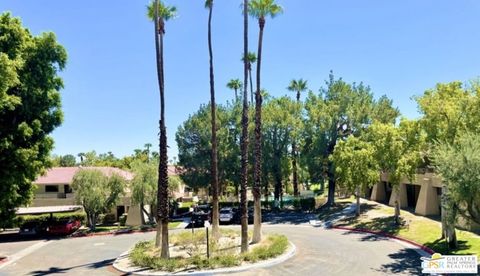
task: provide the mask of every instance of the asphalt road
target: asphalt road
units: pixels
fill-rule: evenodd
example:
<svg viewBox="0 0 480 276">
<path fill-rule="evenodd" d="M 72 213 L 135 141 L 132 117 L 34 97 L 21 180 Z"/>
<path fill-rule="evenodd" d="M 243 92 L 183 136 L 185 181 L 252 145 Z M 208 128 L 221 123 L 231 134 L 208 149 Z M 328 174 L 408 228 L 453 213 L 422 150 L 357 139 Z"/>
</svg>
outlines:
<svg viewBox="0 0 480 276">
<path fill-rule="evenodd" d="M 420 257 L 415 250 L 406 248 L 403 244 L 373 235 L 337 230 L 327 230 L 305 224 L 309 216 L 302 216 L 293 221 L 277 218 L 272 225 L 265 225 L 264 231 L 268 232 L 285 234 L 297 247 L 296 255 L 292 258 L 283 263 L 267 269 L 258 269 L 241 273 L 237 275 L 361 275 L 420 274 Z M 0 275 L 101 275 L 122 275 L 112 268 L 111 264 L 118 255 L 129 249 L 135 242 L 154 238 L 154 232 L 110 236 L 102 236 L 53 240 L 47 241 L 39 240 L 22 251 L 24 255 L 14 262 L 0 269 Z M 9 245 L 11 242 L 0 242 L 0 247 Z"/>
</svg>

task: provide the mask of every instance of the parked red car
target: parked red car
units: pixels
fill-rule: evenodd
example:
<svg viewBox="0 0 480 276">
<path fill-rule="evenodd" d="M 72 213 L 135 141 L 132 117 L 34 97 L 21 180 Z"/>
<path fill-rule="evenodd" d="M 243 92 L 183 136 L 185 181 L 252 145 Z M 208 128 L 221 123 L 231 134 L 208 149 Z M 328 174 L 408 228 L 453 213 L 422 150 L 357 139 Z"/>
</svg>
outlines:
<svg viewBox="0 0 480 276">
<path fill-rule="evenodd" d="M 81 226 L 81 222 L 78 220 L 75 220 L 71 219 L 67 221 L 63 221 L 53 222 L 48 228 L 48 233 L 52 234 L 63 235 L 67 235 L 72 233 L 77 230 Z"/>
</svg>

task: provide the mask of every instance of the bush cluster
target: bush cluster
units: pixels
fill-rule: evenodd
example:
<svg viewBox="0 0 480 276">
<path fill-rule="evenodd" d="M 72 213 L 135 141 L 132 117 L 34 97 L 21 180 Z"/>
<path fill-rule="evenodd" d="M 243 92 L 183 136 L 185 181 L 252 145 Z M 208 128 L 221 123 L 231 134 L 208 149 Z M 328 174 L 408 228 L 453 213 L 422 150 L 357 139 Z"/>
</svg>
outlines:
<svg viewBox="0 0 480 276">
<path fill-rule="evenodd" d="M 295 209 L 299 209 L 303 211 L 314 211 L 316 206 L 315 205 L 316 203 L 315 198 L 296 198 L 294 199 L 293 200 L 293 205 Z"/>
<path fill-rule="evenodd" d="M 17 216 L 16 221 L 16 226 L 20 226 L 26 223 L 34 223 L 41 224 L 50 221 L 50 215 L 48 214 L 43 214 L 39 215 L 23 215 Z M 86 215 L 83 211 L 81 212 L 76 212 L 58 213 L 54 213 L 52 219 L 52 221 L 61 221 L 66 220 L 71 218 L 73 219 L 80 220 L 83 224 L 86 220 Z"/>
</svg>

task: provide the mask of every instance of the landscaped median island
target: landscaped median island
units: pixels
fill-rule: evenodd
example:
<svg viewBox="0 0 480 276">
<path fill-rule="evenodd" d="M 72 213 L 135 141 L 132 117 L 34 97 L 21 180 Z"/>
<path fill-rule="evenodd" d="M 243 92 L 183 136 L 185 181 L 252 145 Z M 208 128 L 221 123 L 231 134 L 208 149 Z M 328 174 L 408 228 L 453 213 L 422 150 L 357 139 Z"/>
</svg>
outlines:
<svg viewBox="0 0 480 276">
<path fill-rule="evenodd" d="M 284 235 L 274 234 L 265 235 L 262 241 L 257 244 L 251 245 L 248 253 L 240 253 L 240 232 L 232 229 L 221 229 L 221 238 L 216 243 L 209 239 L 208 247 L 209 253 L 207 257 L 207 248 L 206 231 L 202 229 L 193 231 L 187 230 L 170 235 L 170 259 L 161 259 L 159 248 L 155 248 L 154 241 L 142 241 L 136 244 L 131 250 L 128 255 L 128 264 L 124 262 L 123 267 L 130 267 L 129 272 L 142 271 L 149 270 L 154 273 L 187 271 L 190 273 L 193 271 L 202 271 L 218 269 L 237 268 L 254 264 L 261 261 L 273 260 L 280 256 L 284 256 L 290 252 L 293 256 L 293 246 Z M 118 265 L 114 266 L 119 270 Z M 125 269 L 119 269 L 126 272 Z"/>
</svg>

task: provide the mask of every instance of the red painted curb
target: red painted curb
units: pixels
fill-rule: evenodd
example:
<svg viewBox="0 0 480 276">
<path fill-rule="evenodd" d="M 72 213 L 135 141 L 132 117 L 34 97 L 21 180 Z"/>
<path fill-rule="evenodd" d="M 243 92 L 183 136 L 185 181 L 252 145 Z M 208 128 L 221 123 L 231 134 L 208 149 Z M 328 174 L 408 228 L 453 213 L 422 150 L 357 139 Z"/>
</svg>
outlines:
<svg viewBox="0 0 480 276">
<path fill-rule="evenodd" d="M 367 233 L 374 234 L 402 241 L 418 247 L 424 251 L 429 254 L 433 254 L 436 252 L 431 249 L 430 248 L 410 240 L 400 237 L 389 234 L 384 232 L 358 228 L 353 228 L 341 226 L 333 226 L 332 228 L 336 229 L 352 231 L 357 232 Z"/>
</svg>

